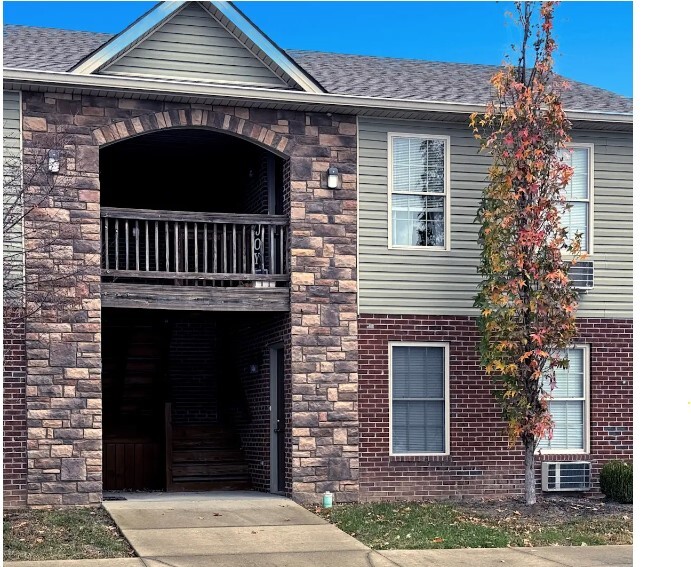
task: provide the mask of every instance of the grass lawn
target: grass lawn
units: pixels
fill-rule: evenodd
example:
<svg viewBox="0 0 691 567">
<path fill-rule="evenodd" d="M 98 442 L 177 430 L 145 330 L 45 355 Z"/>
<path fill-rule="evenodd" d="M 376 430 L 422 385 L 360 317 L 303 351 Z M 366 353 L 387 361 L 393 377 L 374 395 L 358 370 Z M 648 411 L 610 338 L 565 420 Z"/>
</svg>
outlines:
<svg viewBox="0 0 691 567">
<path fill-rule="evenodd" d="M 533 510 L 513 500 L 490 503 L 465 504 L 439 503 L 385 503 L 336 505 L 331 509 L 315 508 L 316 512 L 365 544 L 375 549 L 416 549 L 523 546 L 527 547 L 556 545 L 569 546 L 615 544 L 632 544 L 632 506 L 585 501 L 567 498 L 538 503 Z"/>
<path fill-rule="evenodd" d="M 101 508 L 77 508 L 64 510 L 33 510 L 4 514 L 3 534 L 4 540 L 3 555 L 4 561 L 35 560 L 90 559 L 134 556 L 134 552 L 123 537 L 106 511 Z"/>
</svg>

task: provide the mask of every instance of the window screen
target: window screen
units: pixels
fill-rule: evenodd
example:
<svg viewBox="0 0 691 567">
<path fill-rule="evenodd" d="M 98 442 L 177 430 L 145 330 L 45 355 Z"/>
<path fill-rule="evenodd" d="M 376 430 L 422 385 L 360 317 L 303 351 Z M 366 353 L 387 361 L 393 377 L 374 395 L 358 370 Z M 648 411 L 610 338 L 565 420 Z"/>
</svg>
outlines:
<svg viewBox="0 0 691 567">
<path fill-rule="evenodd" d="M 445 374 L 445 348 L 440 347 L 392 346 L 392 369 L 392 448 L 394 454 L 417 453 L 444 453 L 446 433 Z"/>
</svg>

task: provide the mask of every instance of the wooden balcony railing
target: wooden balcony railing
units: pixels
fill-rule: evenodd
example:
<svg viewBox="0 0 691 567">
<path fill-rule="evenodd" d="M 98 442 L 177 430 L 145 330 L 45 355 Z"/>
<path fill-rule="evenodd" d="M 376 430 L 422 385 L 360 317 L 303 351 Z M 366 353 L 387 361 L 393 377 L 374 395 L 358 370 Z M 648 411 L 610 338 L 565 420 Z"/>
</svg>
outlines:
<svg viewBox="0 0 691 567">
<path fill-rule="evenodd" d="M 147 210 L 101 207 L 102 235 L 102 275 L 117 281 L 133 281 L 139 279 L 158 280 L 179 285 L 206 285 L 226 287 L 236 285 L 252 285 L 256 287 L 273 287 L 288 280 L 286 267 L 287 217 L 280 215 L 250 215 L 196 212 Z"/>
</svg>

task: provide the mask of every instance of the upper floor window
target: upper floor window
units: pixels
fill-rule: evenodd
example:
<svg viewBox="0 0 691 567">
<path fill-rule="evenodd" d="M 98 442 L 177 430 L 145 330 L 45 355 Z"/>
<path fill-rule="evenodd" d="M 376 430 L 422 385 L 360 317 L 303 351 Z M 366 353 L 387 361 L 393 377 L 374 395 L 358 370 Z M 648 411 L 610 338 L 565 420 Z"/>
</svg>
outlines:
<svg viewBox="0 0 691 567">
<path fill-rule="evenodd" d="M 389 177 L 390 199 L 389 232 L 390 247 L 426 247 L 448 249 L 448 203 L 449 189 L 448 168 L 449 136 L 439 136 L 389 133 Z"/>
<path fill-rule="evenodd" d="M 560 153 L 562 160 L 573 168 L 573 175 L 566 188 L 566 197 L 570 208 L 562 214 L 562 224 L 567 228 L 569 242 L 577 233 L 581 233 L 581 251 L 592 254 L 592 145 L 574 145 Z"/>
</svg>

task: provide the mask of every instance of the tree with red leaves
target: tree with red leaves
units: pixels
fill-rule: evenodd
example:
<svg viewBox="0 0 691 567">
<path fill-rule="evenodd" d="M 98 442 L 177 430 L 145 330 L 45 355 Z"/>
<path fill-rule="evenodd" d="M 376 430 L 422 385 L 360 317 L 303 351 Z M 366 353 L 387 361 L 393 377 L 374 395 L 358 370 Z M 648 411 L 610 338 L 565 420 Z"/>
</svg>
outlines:
<svg viewBox="0 0 691 567">
<path fill-rule="evenodd" d="M 568 142 L 570 125 L 561 104 L 559 89 L 567 86 L 556 82 L 553 72 L 553 57 L 557 46 L 553 37 L 553 16 L 556 2 L 516 2 L 516 20 L 522 29 L 522 44 L 515 50 L 519 58 L 515 65 L 506 64 L 490 81 L 495 95 L 484 114 L 472 114 L 470 125 L 485 151 L 493 158 L 477 219 L 480 225 L 479 240 L 482 246 L 482 259 L 479 271 L 483 278 L 475 304 L 480 309 L 481 355 L 482 364 L 500 386 L 497 395 L 507 422 L 510 442 L 521 440 L 524 450 L 526 504 L 535 504 L 535 452 L 540 439 L 552 436 L 553 424 L 547 405 L 555 384 L 555 368 L 568 368 L 568 362 L 563 353 L 575 337 L 577 297 L 568 277 L 569 262 L 561 256 L 568 254 L 574 261 L 582 258 L 580 248 L 581 234 L 569 239 L 561 218 L 567 207 L 565 190 L 573 171 L 561 158 Z"/>
</svg>

